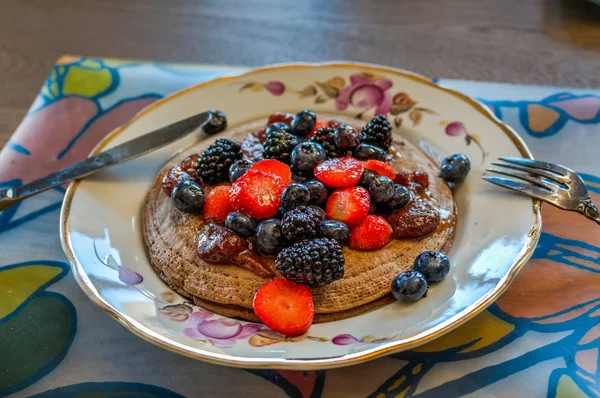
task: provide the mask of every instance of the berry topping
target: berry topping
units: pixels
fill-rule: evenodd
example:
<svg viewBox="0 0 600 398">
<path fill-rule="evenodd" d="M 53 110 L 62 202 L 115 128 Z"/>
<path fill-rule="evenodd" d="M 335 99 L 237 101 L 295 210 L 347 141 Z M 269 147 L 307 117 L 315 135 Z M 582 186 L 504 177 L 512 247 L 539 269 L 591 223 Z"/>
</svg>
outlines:
<svg viewBox="0 0 600 398">
<path fill-rule="evenodd" d="M 310 193 L 310 198 L 309 203 L 318 205 L 323 203 L 326 201 L 328 193 L 327 189 L 323 183 L 317 180 L 312 180 L 304 183 L 304 184 L 308 189 Z"/>
<path fill-rule="evenodd" d="M 351 157 L 344 157 L 342 158 L 328 159 L 318 164 L 315 168 L 315 177 L 329 187 L 347 187 L 352 186 L 358 183 L 364 171 L 364 165 L 359 161 Z"/>
<path fill-rule="evenodd" d="M 376 172 L 366 169 L 365 169 L 362 176 L 358 183 L 358 185 L 362 186 L 363 188 L 368 189 L 370 184 L 373 179 L 378 177 L 378 175 Z"/>
<path fill-rule="evenodd" d="M 282 246 L 284 239 L 282 234 L 280 221 L 276 219 L 269 219 L 260 223 L 257 228 L 255 244 L 260 252 L 266 254 L 274 254 L 278 252 Z"/>
<path fill-rule="evenodd" d="M 193 181 L 183 181 L 174 188 L 172 192 L 172 197 L 174 205 L 180 211 L 187 213 L 198 213 L 202 212 L 206 198 L 202 187 L 197 183 Z"/>
<path fill-rule="evenodd" d="M 404 171 L 396 174 L 394 181 L 396 183 L 404 186 L 408 188 L 412 191 L 419 193 L 423 193 L 429 186 L 429 176 L 426 171 L 420 170 L 415 171 Z"/>
<path fill-rule="evenodd" d="M 308 110 L 304 110 L 297 113 L 291 123 L 292 128 L 294 134 L 300 137 L 305 137 L 311 133 L 315 125 L 317 120 L 316 115 L 312 111 Z"/>
<path fill-rule="evenodd" d="M 328 218 L 344 222 L 351 228 L 359 224 L 368 214 L 370 207 L 370 197 L 368 191 L 361 187 L 353 186 L 354 187 L 345 188 L 337 190 L 331 194 L 326 203 L 326 213 Z"/>
<path fill-rule="evenodd" d="M 292 181 L 296 183 L 300 183 L 302 184 L 308 181 L 312 177 L 308 175 L 298 174 L 293 173 L 292 176 Z"/>
<path fill-rule="evenodd" d="M 187 173 L 195 179 L 198 177 L 198 172 L 197 168 L 200 155 L 196 154 L 192 154 L 184 159 L 180 164 L 181 169 Z"/>
<path fill-rule="evenodd" d="M 350 239 L 349 243 L 351 248 L 359 250 L 375 250 L 380 249 L 389 243 L 392 235 L 392 228 L 383 217 L 375 215 L 368 215 L 363 221 L 350 232 Z"/>
<path fill-rule="evenodd" d="M 230 200 L 230 191 L 231 187 L 226 185 L 222 185 L 213 188 L 206 197 L 203 214 L 205 218 L 224 222 L 229 213 L 233 211 Z"/>
<path fill-rule="evenodd" d="M 271 114 L 268 119 L 267 125 L 271 125 L 278 122 L 290 125 L 290 124 L 294 117 L 294 115 L 289 113 L 280 112 L 276 112 L 272 114 Z"/>
<path fill-rule="evenodd" d="M 169 170 L 164 176 L 162 182 L 162 188 L 165 193 L 170 197 L 174 188 L 180 183 L 184 181 L 193 181 L 194 179 L 193 177 L 182 169 L 180 165 L 178 165 Z"/>
<path fill-rule="evenodd" d="M 387 177 L 381 176 L 377 176 L 370 182 L 368 190 L 370 194 L 373 201 L 379 203 L 386 202 L 393 198 L 394 190 L 394 184 L 392 180 Z"/>
<path fill-rule="evenodd" d="M 360 141 L 363 143 L 371 144 L 381 148 L 387 152 L 392 141 L 392 126 L 386 117 L 380 114 L 376 116 L 363 127 L 360 136 Z"/>
<path fill-rule="evenodd" d="M 455 154 L 445 158 L 441 165 L 441 171 L 440 176 L 448 182 L 457 183 L 463 182 L 466 178 L 470 170 L 470 162 L 468 158 L 463 154 Z"/>
<path fill-rule="evenodd" d="M 348 243 L 350 236 L 350 230 L 347 225 L 339 221 L 333 220 L 325 220 L 320 222 L 320 237 L 332 239 L 337 241 L 340 245 L 344 245 Z"/>
<path fill-rule="evenodd" d="M 326 238 L 318 238 L 316 239 L 304 240 L 282 250 L 277 256 L 275 265 L 278 271 L 287 279 L 312 287 L 320 287 L 342 278 L 344 274 L 344 264 L 345 260 L 342 253 L 342 248 L 338 242 L 334 240 Z"/>
<path fill-rule="evenodd" d="M 242 158 L 241 144 L 226 138 L 220 138 L 208 147 L 200 156 L 198 163 L 198 172 L 203 181 L 210 183 L 215 183 L 227 180 L 230 167 L 235 161 Z"/>
<path fill-rule="evenodd" d="M 336 129 L 334 133 L 334 142 L 337 147 L 341 149 L 348 150 L 352 150 L 360 144 L 359 133 L 352 126 L 343 125 Z"/>
<path fill-rule="evenodd" d="M 312 142 L 319 143 L 325 150 L 327 158 L 332 158 L 343 157 L 347 155 L 347 150 L 341 149 L 336 146 L 334 135 L 336 130 L 332 128 L 327 127 L 323 127 L 315 131 L 314 136 L 310 138 Z"/>
<path fill-rule="evenodd" d="M 265 325 L 274 331 L 283 335 L 292 337 L 302 335 L 308 330 L 312 323 L 314 316 L 314 306 L 312 296 L 310 291 L 306 286 L 300 285 L 284 279 L 278 278 L 268 282 L 259 289 L 254 298 L 253 304 L 254 312 Z"/>
<path fill-rule="evenodd" d="M 246 213 L 254 218 L 267 218 L 272 216 L 280 209 L 280 198 L 284 188 L 281 178 L 274 174 L 256 170 L 251 168 L 241 177 L 232 184 L 231 191 L 231 204 L 237 210 Z"/>
<path fill-rule="evenodd" d="M 240 159 L 233 163 L 229 170 L 228 176 L 230 181 L 233 182 L 243 175 L 254 163 L 246 159 Z"/>
<path fill-rule="evenodd" d="M 312 209 L 319 218 L 319 220 L 323 220 L 326 216 L 325 210 L 322 208 L 318 206 L 314 205 L 308 205 L 310 206 L 306 206 L 310 209 Z"/>
<path fill-rule="evenodd" d="M 406 271 L 401 273 L 394 278 L 391 285 L 391 291 L 396 300 L 407 302 L 415 302 L 425 295 L 428 288 L 427 282 L 424 276 L 419 271 Z"/>
<path fill-rule="evenodd" d="M 428 201 L 420 200 L 413 200 L 399 211 L 395 211 L 388 219 L 394 230 L 393 234 L 394 238 L 419 238 L 428 235 L 436 230 L 441 220 L 441 215 Z"/>
<path fill-rule="evenodd" d="M 356 147 L 353 152 L 353 156 L 360 160 L 365 160 L 374 159 L 382 161 L 385 161 L 386 157 L 386 152 L 382 149 L 376 146 L 370 144 L 362 143 Z"/>
<path fill-rule="evenodd" d="M 371 159 L 365 162 L 365 169 L 370 170 L 375 172 L 381 176 L 387 177 L 394 181 L 396 174 L 393 168 L 388 164 L 384 162 L 375 159 Z"/>
<path fill-rule="evenodd" d="M 227 119 L 224 113 L 218 110 L 210 110 L 211 118 L 209 122 L 202 127 L 202 129 L 206 134 L 213 135 L 219 133 L 227 128 Z"/>
<path fill-rule="evenodd" d="M 307 137 L 313 137 L 315 132 L 319 129 L 325 127 L 327 127 L 327 123 L 321 120 L 317 120 L 311 132 Z"/>
<path fill-rule="evenodd" d="M 321 219 L 320 215 L 312 208 L 305 206 L 301 206 L 285 213 L 281 221 L 281 228 L 284 238 L 291 242 L 299 241 L 305 239 L 310 239 L 316 237 L 319 231 L 319 223 Z"/>
<path fill-rule="evenodd" d="M 291 164 L 295 171 L 302 173 L 312 173 L 315 166 L 320 162 L 326 159 L 326 152 L 320 144 L 313 142 L 303 142 L 298 145 L 292 150 L 291 157 Z"/>
<path fill-rule="evenodd" d="M 282 208 L 288 211 L 308 204 L 310 197 L 310 192 L 308 188 L 304 185 L 298 183 L 294 183 L 286 187 L 282 194 L 281 199 L 281 204 Z"/>
<path fill-rule="evenodd" d="M 255 163 L 251 167 L 252 170 L 257 170 L 273 174 L 279 177 L 284 186 L 284 187 L 290 184 L 292 179 L 292 176 L 290 168 L 288 165 L 280 161 L 273 159 L 266 159 Z"/>
<path fill-rule="evenodd" d="M 244 213 L 235 211 L 231 213 L 226 217 L 225 224 L 228 228 L 235 232 L 239 235 L 244 238 L 249 238 L 255 234 L 256 230 L 256 222 L 248 215 Z"/>
<path fill-rule="evenodd" d="M 417 256 L 414 263 L 414 269 L 422 273 L 428 282 L 439 282 L 443 280 L 450 271 L 450 261 L 447 256 L 443 253 L 435 251 L 425 251 Z"/>
<path fill-rule="evenodd" d="M 394 210 L 398 210 L 402 208 L 408 204 L 412 200 L 412 195 L 409 189 L 404 186 L 398 184 L 394 184 L 394 191 L 392 197 L 386 204 L 389 209 Z"/>
<path fill-rule="evenodd" d="M 421 188 L 426 189 L 429 187 L 429 176 L 426 171 L 421 170 L 417 170 L 413 172 L 413 182 L 420 186 Z"/>
<path fill-rule="evenodd" d="M 292 150 L 299 142 L 298 138 L 292 134 L 290 126 L 282 123 L 276 123 L 267 127 L 266 135 L 266 139 L 263 145 L 264 149 L 264 157 L 267 159 L 277 159 L 287 164 L 290 164 L 290 154 Z"/>
</svg>

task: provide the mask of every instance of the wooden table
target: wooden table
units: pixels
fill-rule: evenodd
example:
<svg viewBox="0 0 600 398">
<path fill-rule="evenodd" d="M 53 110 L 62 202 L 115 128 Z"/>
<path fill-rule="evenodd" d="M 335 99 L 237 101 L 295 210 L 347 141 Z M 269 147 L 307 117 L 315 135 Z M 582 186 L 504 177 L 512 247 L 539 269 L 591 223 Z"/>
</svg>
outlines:
<svg viewBox="0 0 600 398">
<path fill-rule="evenodd" d="M 64 53 L 154 60 L 239 65 L 254 65 L 290 61 L 350 60 L 383 64 L 409 69 L 429 76 L 535 84 L 573 86 L 600 86 L 600 8 L 582 0 L 452 0 L 404 1 L 378 0 L 366 1 L 334 0 L 308 3 L 290 0 L 223 0 L 219 1 L 177 0 L 3 0 L 0 16 L 0 147 L 4 145 L 22 118 L 55 60 Z"/>
</svg>

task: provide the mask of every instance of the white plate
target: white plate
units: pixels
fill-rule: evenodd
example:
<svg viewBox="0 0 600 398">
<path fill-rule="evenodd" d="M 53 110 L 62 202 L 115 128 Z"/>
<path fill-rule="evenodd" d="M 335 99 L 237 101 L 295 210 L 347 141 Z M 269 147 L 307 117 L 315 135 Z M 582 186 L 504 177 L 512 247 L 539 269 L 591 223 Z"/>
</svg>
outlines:
<svg viewBox="0 0 600 398">
<path fill-rule="evenodd" d="M 452 269 L 447 279 L 431 288 L 427 298 L 411 305 L 394 303 L 378 310 L 346 320 L 311 326 L 306 337 L 290 340 L 263 329 L 258 325 L 225 318 L 186 304 L 161 281 L 149 265 L 142 240 L 140 214 L 145 195 L 163 164 L 179 151 L 193 144 L 199 137 L 190 137 L 144 157 L 109 169 L 71 185 L 66 194 L 61 217 L 61 236 L 64 250 L 72 266 L 74 277 L 91 300 L 133 332 L 147 340 L 181 354 L 216 363 L 249 368 L 316 369 L 345 366 L 414 347 L 436 338 L 470 319 L 489 305 L 505 290 L 532 253 L 539 238 L 541 223 L 539 203 L 501 190 L 481 180 L 482 171 L 492 160 L 501 156 L 531 157 L 529 150 L 515 132 L 495 118 L 483 105 L 462 94 L 439 86 L 425 78 L 405 71 L 364 64 L 297 64 L 261 68 L 239 76 L 218 79 L 189 88 L 155 103 L 106 138 L 94 152 L 123 143 L 157 128 L 207 109 L 220 109 L 227 115 L 231 126 L 264 117 L 275 111 L 296 111 L 308 108 L 316 112 L 338 113 L 370 119 L 374 113 L 387 113 L 392 121 L 403 124 L 394 132 L 406 136 L 434 158 L 457 152 L 467 153 L 472 162 L 472 170 L 467 180 L 455 193 L 459 216 L 456 237 L 450 253 Z"/>
</svg>

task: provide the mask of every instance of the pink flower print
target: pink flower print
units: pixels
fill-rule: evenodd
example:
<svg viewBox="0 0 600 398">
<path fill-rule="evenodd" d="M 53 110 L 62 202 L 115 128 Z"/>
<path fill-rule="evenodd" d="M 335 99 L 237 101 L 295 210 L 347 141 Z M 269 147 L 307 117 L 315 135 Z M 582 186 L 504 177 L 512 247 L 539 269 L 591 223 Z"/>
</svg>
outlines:
<svg viewBox="0 0 600 398">
<path fill-rule="evenodd" d="M 267 91 L 271 94 L 275 96 L 279 96 L 283 94 L 285 91 L 285 86 L 282 82 L 278 81 L 268 81 L 264 86 Z"/>
<path fill-rule="evenodd" d="M 123 266 L 118 266 L 118 276 L 120 281 L 128 285 L 135 285 L 139 284 L 143 281 L 143 277 L 139 274 L 131 269 Z"/>
<path fill-rule="evenodd" d="M 188 323 L 189 327 L 184 330 L 184 335 L 195 340 L 207 340 L 216 346 L 225 348 L 234 346 L 236 341 L 242 339 L 246 339 L 256 334 L 263 326 L 256 324 L 247 324 L 243 325 L 239 322 L 233 319 L 224 318 L 209 320 L 214 314 L 204 310 L 199 309 L 190 316 Z"/>
<path fill-rule="evenodd" d="M 362 341 L 349 334 L 342 334 L 340 335 L 336 335 L 332 340 L 333 344 L 338 345 L 348 345 L 356 343 Z"/>
<path fill-rule="evenodd" d="M 388 79 L 373 79 L 363 74 L 355 74 L 350 77 L 350 85 L 342 89 L 336 99 L 336 107 L 340 110 L 344 110 L 351 106 L 364 111 L 369 110 L 374 108 L 374 113 L 387 115 L 390 111 L 392 107 L 392 96 L 388 91 L 393 85 L 392 81 Z"/>
<path fill-rule="evenodd" d="M 464 134 L 468 134 L 465 127 L 463 123 L 459 121 L 455 121 L 448 124 L 445 129 L 445 133 L 449 136 L 456 137 Z"/>
</svg>

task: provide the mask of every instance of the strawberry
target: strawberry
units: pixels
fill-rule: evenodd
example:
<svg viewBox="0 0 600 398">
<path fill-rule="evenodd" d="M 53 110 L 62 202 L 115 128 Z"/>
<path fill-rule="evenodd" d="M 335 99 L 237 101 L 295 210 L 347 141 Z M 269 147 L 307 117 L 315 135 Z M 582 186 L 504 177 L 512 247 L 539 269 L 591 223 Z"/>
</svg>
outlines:
<svg viewBox="0 0 600 398">
<path fill-rule="evenodd" d="M 321 162 L 315 167 L 315 177 L 329 187 L 349 187 L 358 183 L 364 171 L 364 165 L 356 159 L 352 157 L 343 157 L 339 158 L 328 159 Z"/>
<path fill-rule="evenodd" d="M 246 213 L 254 218 L 267 218 L 274 215 L 280 208 L 280 198 L 284 188 L 281 178 L 274 174 L 251 168 L 232 184 L 231 195 L 231 205 L 237 210 Z"/>
<path fill-rule="evenodd" d="M 290 125 L 292 120 L 293 120 L 294 116 L 293 114 L 281 112 L 275 112 L 269 116 L 267 124 L 268 126 L 278 122 L 281 122 Z"/>
<path fill-rule="evenodd" d="M 213 188 L 208 194 L 205 201 L 203 213 L 204 217 L 208 219 L 213 219 L 219 221 L 224 222 L 228 214 L 232 212 L 233 210 L 230 200 L 230 196 L 231 186 L 225 185 L 220 185 Z"/>
<path fill-rule="evenodd" d="M 277 332 L 290 337 L 294 337 L 304 334 L 312 324 L 314 316 L 314 307 L 312 295 L 308 287 L 290 281 L 282 278 L 277 278 L 268 282 L 259 289 L 254 298 L 253 303 L 254 312 L 266 326 Z"/>
<path fill-rule="evenodd" d="M 290 167 L 284 163 L 278 160 L 274 159 L 267 159 L 254 163 L 250 168 L 254 170 L 259 170 L 265 172 L 273 174 L 279 177 L 284 186 L 284 188 L 290 184 L 292 175 Z"/>
<path fill-rule="evenodd" d="M 384 176 L 394 180 L 396 176 L 395 170 L 388 164 L 378 160 L 372 159 L 365 162 L 365 169 L 373 171 L 380 175 L 380 176 Z"/>
<path fill-rule="evenodd" d="M 314 127 L 307 137 L 309 138 L 313 136 L 314 136 L 315 131 L 323 127 L 326 127 L 327 125 L 328 124 L 321 120 L 317 120 Z"/>
<path fill-rule="evenodd" d="M 339 189 L 331 194 L 326 203 L 326 215 L 331 219 L 341 221 L 348 225 L 351 228 L 357 225 L 368 215 L 370 207 L 370 196 L 367 190 L 358 186 L 354 186 L 349 188 Z"/>
<path fill-rule="evenodd" d="M 349 244 L 351 248 L 359 250 L 376 250 L 382 248 L 389 243 L 393 232 L 392 228 L 384 218 L 376 215 L 368 215 L 361 223 L 351 230 Z"/>
</svg>

